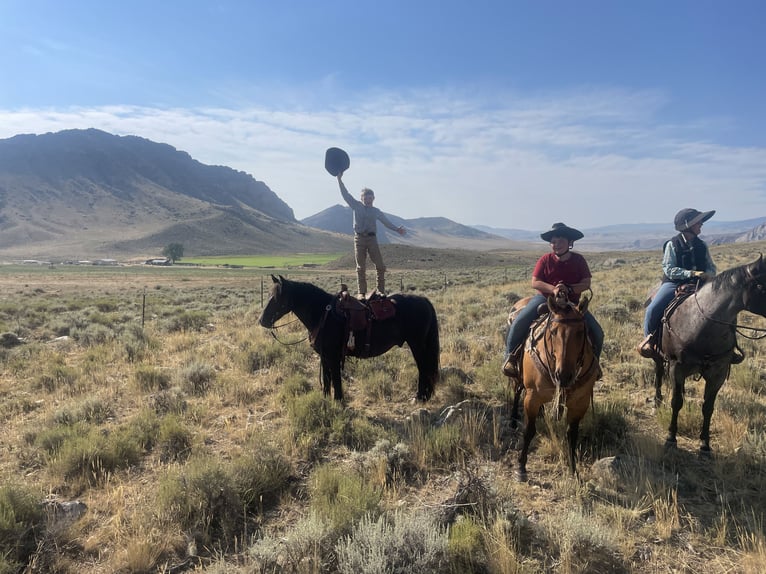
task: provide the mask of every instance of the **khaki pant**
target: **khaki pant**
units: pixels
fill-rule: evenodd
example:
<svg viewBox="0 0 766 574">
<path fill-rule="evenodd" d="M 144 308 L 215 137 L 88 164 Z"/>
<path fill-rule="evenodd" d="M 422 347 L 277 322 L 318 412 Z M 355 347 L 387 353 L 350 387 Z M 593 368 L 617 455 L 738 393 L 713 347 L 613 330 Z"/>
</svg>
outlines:
<svg viewBox="0 0 766 574">
<path fill-rule="evenodd" d="M 359 293 L 367 294 L 366 265 L 367 254 L 375 266 L 376 270 L 377 290 L 384 294 L 385 290 L 385 274 L 386 268 L 384 264 L 377 240 L 376 236 L 370 236 L 354 235 L 355 258 Z"/>
</svg>

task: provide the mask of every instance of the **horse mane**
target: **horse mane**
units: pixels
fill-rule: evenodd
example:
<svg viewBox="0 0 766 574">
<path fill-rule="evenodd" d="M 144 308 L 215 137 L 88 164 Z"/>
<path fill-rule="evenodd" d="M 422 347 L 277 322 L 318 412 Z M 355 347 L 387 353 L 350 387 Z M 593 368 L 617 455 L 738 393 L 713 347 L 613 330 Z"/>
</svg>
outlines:
<svg viewBox="0 0 766 574">
<path fill-rule="evenodd" d="M 745 278 L 745 266 L 738 266 L 723 271 L 715 276 L 710 283 L 712 290 L 716 291 L 722 288 L 726 285 L 738 283 Z"/>
<path fill-rule="evenodd" d="M 724 288 L 728 285 L 736 285 L 746 283 L 752 276 L 748 270 L 749 264 L 744 264 L 723 271 L 715 276 L 710 283 L 711 285 L 711 289 L 714 291 Z M 760 273 L 758 276 L 762 276 Z"/>
<path fill-rule="evenodd" d="M 314 284 L 309 282 L 291 280 L 281 277 L 281 283 L 275 283 L 272 288 L 272 293 L 281 288 L 288 288 L 293 295 L 297 293 L 300 298 L 311 300 L 332 298 L 333 295 Z"/>
</svg>

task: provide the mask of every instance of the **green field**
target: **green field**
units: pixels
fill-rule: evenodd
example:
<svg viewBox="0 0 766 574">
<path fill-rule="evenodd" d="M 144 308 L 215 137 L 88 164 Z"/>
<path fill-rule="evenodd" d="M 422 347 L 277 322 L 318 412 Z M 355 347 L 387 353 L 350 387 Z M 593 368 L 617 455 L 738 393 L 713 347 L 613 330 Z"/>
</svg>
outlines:
<svg viewBox="0 0 766 574">
<path fill-rule="evenodd" d="M 335 260 L 343 255 L 340 253 L 297 253 L 299 254 L 267 255 L 225 256 L 190 258 L 184 258 L 181 263 L 211 266 L 237 266 L 267 268 L 285 268 L 294 266 L 315 265 L 321 265 Z"/>
</svg>

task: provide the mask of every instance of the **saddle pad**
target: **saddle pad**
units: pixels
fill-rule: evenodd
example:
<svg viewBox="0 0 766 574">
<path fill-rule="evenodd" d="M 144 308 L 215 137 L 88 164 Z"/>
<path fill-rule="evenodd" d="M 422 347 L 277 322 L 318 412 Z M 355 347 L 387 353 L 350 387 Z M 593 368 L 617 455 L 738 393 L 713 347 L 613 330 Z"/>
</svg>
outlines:
<svg viewBox="0 0 766 574">
<path fill-rule="evenodd" d="M 395 316 L 396 307 L 393 301 L 389 299 L 373 299 L 368 301 L 368 304 L 375 320 L 381 321 L 384 320 L 389 319 Z"/>
</svg>

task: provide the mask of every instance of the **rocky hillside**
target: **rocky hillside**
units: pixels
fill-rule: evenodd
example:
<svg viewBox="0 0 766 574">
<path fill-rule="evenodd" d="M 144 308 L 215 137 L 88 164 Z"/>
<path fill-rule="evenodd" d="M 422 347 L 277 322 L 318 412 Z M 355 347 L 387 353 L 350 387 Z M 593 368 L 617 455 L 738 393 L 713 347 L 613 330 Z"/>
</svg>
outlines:
<svg viewBox="0 0 766 574">
<path fill-rule="evenodd" d="M 170 146 L 133 136 L 117 136 L 93 129 L 34 135 L 20 135 L 0 141 L 0 255 L 25 258 L 42 256 L 71 258 L 157 254 L 169 242 L 182 242 L 187 254 L 255 253 L 304 250 L 342 250 L 347 248 L 348 239 L 306 227 L 296 222 L 292 209 L 262 182 L 245 173 L 226 167 L 205 165 Z"/>
</svg>

